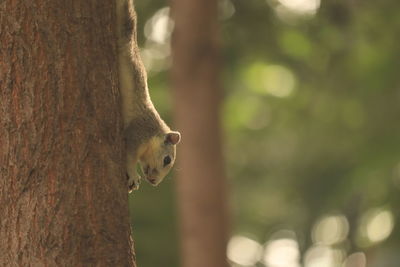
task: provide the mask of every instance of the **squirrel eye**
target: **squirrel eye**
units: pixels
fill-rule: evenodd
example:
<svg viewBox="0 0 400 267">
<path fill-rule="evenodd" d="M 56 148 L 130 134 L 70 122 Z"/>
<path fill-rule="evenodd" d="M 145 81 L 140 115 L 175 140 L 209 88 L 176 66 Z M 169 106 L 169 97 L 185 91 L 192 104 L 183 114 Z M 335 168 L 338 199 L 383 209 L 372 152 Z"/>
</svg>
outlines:
<svg viewBox="0 0 400 267">
<path fill-rule="evenodd" d="M 164 165 L 164 167 L 171 163 L 171 157 L 169 156 L 165 156 L 167 157 L 164 157 L 163 163 Z"/>
</svg>

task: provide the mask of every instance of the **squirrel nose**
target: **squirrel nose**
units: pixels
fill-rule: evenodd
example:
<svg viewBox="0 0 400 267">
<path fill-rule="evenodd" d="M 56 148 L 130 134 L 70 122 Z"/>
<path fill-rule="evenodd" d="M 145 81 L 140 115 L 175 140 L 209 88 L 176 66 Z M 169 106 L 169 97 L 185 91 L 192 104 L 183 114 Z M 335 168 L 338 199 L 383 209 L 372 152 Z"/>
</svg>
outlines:
<svg viewBox="0 0 400 267">
<path fill-rule="evenodd" d="M 155 185 L 157 182 L 158 181 L 154 178 L 150 178 L 149 181 L 151 184 Z"/>
</svg>

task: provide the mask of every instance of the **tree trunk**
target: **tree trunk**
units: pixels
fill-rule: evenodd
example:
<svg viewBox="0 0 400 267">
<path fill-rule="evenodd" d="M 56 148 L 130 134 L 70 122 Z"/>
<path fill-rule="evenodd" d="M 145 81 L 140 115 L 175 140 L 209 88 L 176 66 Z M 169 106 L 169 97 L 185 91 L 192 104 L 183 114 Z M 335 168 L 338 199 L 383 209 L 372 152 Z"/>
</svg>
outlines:
<svg viewBox="0 0 400 267">
<path fill-rule="evenodd" d="M 173 0 L 172 14 L 175 24 L 172 45 L 173 60 L 172 77 L 174 86 L 177 128 L 181 131 L 183 139 L 178 152 L 177 190 L 181 224 L 183 267 L 218 267 L 227 266 L 226 254 L 227 228 L 226 189 L 221 145 L 219 112 L 221 88 L 219 78 L 219 67 L 217 5 L 217 0 Z"/>
<path fill-rule="evenodd" d="M 115 26 L 115 1 L 78 0 L 64 1 L 38 0 L 33 1 L 17 0 L 5 0 L 0 3 L 0 200 L 0 266 L 135 266 L 135 261 L 128 217 L 128 201 L 123 154 L 122 129 L 118 83 Z"/>
</svg>

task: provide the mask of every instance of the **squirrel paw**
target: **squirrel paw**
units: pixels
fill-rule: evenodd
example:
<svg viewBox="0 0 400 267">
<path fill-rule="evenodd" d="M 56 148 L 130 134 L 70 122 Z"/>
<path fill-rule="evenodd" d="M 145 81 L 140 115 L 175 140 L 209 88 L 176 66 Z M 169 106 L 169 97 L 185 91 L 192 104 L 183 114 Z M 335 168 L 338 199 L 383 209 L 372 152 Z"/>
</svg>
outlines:
<svg viewBox="0 0 400 267">
<path fill-rule="evenodd" d="M 127 176 L 129 192 L 130 193 L 134 190 L 138 190 L 139 188 L 140 180 L 140 176 L 136 175 L 138 177 L 130 177 L 127 173 Z"/>
</svg>

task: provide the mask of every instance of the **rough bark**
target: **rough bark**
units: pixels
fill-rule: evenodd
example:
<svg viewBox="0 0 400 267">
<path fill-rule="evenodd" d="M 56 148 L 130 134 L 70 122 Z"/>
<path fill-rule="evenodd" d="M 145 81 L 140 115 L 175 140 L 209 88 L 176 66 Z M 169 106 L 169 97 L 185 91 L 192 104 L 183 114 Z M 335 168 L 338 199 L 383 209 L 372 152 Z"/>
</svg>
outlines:
<svg viewBox="0 0 400 267">
<path fill-rule="evenodd" d="M 226 253 L 227 229 L 226 188 L 221 142 L 219 112 L 221 88 L 219 78 L 219 66 L 217 8 L 217 0 L 173 0 L 172 15 L 175 22 L 172 45 L 173 60 L 172 77 L 176 102 L 175 107 L 177 128 L 181 131 L 183 138 L 178 153 L 177 192 L 180 215 L 183 267 L 218 267 L 227 266 Z"/>
<path fill-rule="evenodd" d="M 135 258 L 132 246 L 128 216 L 128 200 L 123 157 L 122 124 L 118 86 L 116 37 L 115 32 L 115 2 L 90 0 L 53 1 L 49 0 L 5 0 L 0 3 L 0 222 L 0 266 L 135 266 Z"/>
</svg>

